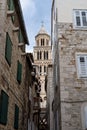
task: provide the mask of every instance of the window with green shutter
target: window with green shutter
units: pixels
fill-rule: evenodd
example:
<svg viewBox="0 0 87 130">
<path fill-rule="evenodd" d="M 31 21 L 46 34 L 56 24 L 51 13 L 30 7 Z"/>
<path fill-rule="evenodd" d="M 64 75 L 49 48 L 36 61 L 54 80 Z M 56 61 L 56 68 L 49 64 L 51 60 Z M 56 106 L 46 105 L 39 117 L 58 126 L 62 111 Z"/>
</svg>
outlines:
<svg viewBox="0 0 87 130">
<path fill-rule="evenodd" d="M 8 33 L 6 33 L 6 42 L 5 53 L 5 57 L 9 65 L 11 65 L 11 61 L 12 51 L 12 43 Z"/>
<path fill-rule="evenodd" d="M 22 71 L 22 65 L 18 60 L 17 67 L 17 80 L 19 83 L 20 84 L 21 83 Z"/>
<path fill-rule="evenodd" d="M 8 10 L 13 11 L 14 11 L 15 7 L 14 9 L 14 4 L 13 0 L 8 0 Z M 14 24 L 15 17 L 14 14 L 12 17 L 11 15 L 11 19 Z"/>
<path fill-rule="evenodd" d="M 23 36 L 21 31 L 20 29 L 18 35 L 19 43 L 23 43 L 24 39 L 23 41 Z"/>
<path fill-rule="evenodd" d="M 9 98 L 7 94 L 2 90 L 1 92 L 0 103 L 0 124 L 6 125 L 7 124 L 7 120 L 8 108 L 8 100 Z"/>
<path fill-rule="evenodd" d="M 15 103 L 15 108 L 14 121 L 14 128 L 17 129 L 18 129 L 19 119 L 19 108 Z"/>
<path fill-rule="evenodd" d="M 13 0 L 8 0 L 8 10 L 14 10 L 14 4 Z"/>
</svg>

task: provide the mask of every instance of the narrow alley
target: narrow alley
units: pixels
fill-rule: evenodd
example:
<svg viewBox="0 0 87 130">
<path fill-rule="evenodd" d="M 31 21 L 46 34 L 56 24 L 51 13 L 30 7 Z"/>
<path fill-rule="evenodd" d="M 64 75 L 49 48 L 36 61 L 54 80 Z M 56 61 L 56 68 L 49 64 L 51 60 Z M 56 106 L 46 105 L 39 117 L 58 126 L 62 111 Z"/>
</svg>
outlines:
<svg viewBox="0 0 87 130">
<path fill-rule="evenodd" d="M 0 130 L 87 130 L 87 0 L 44 0 L 44 3 L 40 0 L 0 0 Z"/>
</svg>

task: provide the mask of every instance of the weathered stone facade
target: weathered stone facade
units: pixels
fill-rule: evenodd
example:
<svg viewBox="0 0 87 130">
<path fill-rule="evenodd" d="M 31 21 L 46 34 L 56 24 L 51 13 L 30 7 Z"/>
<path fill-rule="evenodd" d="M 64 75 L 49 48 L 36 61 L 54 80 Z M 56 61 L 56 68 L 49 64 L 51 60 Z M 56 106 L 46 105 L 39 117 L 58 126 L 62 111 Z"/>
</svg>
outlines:
<svg viewBox="0 0 87 130">
<path fill-rule="evenodd" d="M 54 93 L 53 82 L 53 68 L 52 64 L 48 66 L 47 79 L 47 112 L 48 124 L 49 128 L 48 126 L 48 130 L 53 130 L 53 117 L 52 106 L 52 102 L 54 97 Z"/>
<path fill-rule="evenodd" d="M 55 1 L 58 3 L 60 2 L 60 6 L 59 4 L 55 7 L 60 10 L 58 11 L 56 13 L 58 17 L 59 15 L 58 19 L 55 20 L 57 30 L 55 34 L 55 39 L 53 44 L 54 50 L 54 59 L 53 64 L 54 70 L 53 68 L 54 82 L 54 99 L 53 103 L 54 121 L 54 130 L 86 130 L 87 128 L 86 122 L 87 120 L 86 116 L 87 94 L 87 76 L 85 76 L 81 77 L 80 75 L 82 70 L 86 68 L 84 67 L 86 66 L 80 66 L 82 61 L 81 60 L 80 58 L 78 61 L 78 55 L 79 57 L 84 59 L 83 57 L 87 55 L 87 44 L 86 46 L 87 40 L 87 25 L 85 28 L 80 26 L 81 27 L 76 27 L 75 24 L 75 18 L 71 19 L 71 15 L 73 18 L 71 11 L 72 12 L 74 13 L 73 9 L 80 10 L 81 8 L 83 12 L 85 12 L 85 8 L 84 10 L 86 0 L 84 1 L 82 5 L 77 2 L 71 1 L 66 0 L 68 1 L 68 3 L 66 3 L 65 8 L 67 5 L 68 10 L 66 17 L 60 17 L 62 16 L 60 14 L 62 13 L 59 11 L 63 8 L 62 15 L 66 16 L 65 15 L 67 9 L 60 7 L 63 7 L 63 0 L 62 1 L 58 0 Z M 69 1 L 72 4 L 69 6 Z M 87 71 L 85 70 L 82 74 L 83 74 Z M 54 2 L 53 5 L 54 7 Z M 64 12 L 65 10 L 65 14 Z"/>
<path fill-rule="evenodd" d="M 28 43 L 28 41 L 24 23 L 20 5 L 19 0 L 13 0 L 14 9 L 13 10 L 9 10 L 9 5 L 6 3 L 9 1 L 5 0 L 0 0 L 0 96 L 3 89 L 4 95 L 8 96 L 8 104 L 7 113 L 7 117 L 2 117 L 6 119 L 6 123 L 1 123 L 2 120 L 5 120 L 3 119 L 1 119 L 1 117 L 2 113 L 0 113 L 0 129 L 5 130 L 14 130 L 15 128 L 19 130 L 23 130 L 27 129 L 28 125 L 27 120 L 28 122 L 28 118 L 26 115 L 28 112 L 28 99 L 27 94 L 29 93 L 25 91 L 28 90 L 28 83 L 27 85 L 25 79 L 26 73 L 25 62 L 26 60 L 24 56 L 25 54 L 25 43 L 29 44 Z M 21 78 L 20 82 L 17 81 L 17 65 L 18 61 L 21 63 L 22 67 L 22 71 Z M 8 34 L 10 39 L 10 43 L 8 44 L 12 43 L 12 50 L 10 54 L 9 53 L 8 48 L 10 47 L 6 48 L 6 44 L 7 38 L 6 40 L 7 35 Z M 20 29 L 21 30 L 23 37 L 24 40 L 23 43 L 19 43 L 18 37 L 18 33 Z M 7 57 L 8 59 L 11 55 L 11 63 L 10 65 L 6 58 L 6 49 L 7 49 Z M 16 119 L 15 114 L 17 114 L 18 122 L 16 122 L 17 123 L 16 126 L 14 126 L 15 122 L 15 117 Z M 1 110 L 4 106 L 1 104 L 0 103 L 0 112 L 2 112 L 4 110 Z M 5 100 L 0 98 L 0 101 Z M 15 110 L 15 105 L 17 106 Z M 16 113 L 16 109 L 17 111 L 19 113 Z M 6 98 L 5 96 L 4 98 Z M 5 114 L 4 116 L 6 116 Z M 26 120 L 25 118 L 26 116 Z"/>
</svg>

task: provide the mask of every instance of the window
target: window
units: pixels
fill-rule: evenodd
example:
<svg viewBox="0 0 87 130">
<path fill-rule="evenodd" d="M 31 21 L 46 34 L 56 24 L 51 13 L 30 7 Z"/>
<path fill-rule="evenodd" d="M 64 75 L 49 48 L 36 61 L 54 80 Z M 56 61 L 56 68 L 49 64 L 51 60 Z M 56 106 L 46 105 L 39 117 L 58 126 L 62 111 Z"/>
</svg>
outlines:
<svg viewBox="0 0 87 130">
<path fill-rule="evenodd" d="M 8 100 L 9 98 L 7 94 L 2 90 L 1 92 L 0 103 L 0 124 L 6 125 L 7 124 L 7 120 L 8 108 Z"/>
<path fill-rule="evenodd" d="M 87 10 L 74 10 L 74 18 L 75 24 L 74 22 L 75 26 L 76 27 L 87 27 Z"/>
<path fill-rule="evenodd" d="M 20 29 L 18 35 L 19 43 L 23 43 L 24 42 L 23 37 L 21 30 Z"/>
<path fill-rule="evenodd" d="M 12 43 L 8 33 L 6 33 L 6 40 L 5 53 L 5 57 L 9 65 L 11 65 L 11 61 L 12 51 Z"/>
<path fill-rule="evenodd" d="M 40 74 L 42 71 L 42 67 L 40 65 Z"/>
<path fill-rule="evenodd" d="M 42 52 L 40 50 L 40 59 L 42 59 Z"/>
<path fill-rule="evenodd" d="M 78 76 L 82 78 L 87 78 L 87 55 L 83 54 L 81 55 L 77 55 L 77 66 L 78 72 Z"/>
<path fill-rule="evenodd" d="M 14 11 L 14 4 L 13 0 L 8 0 L 8 10 Z M 11 16 L 12 21 L 14 24 L 15 17 L 16 16 Z"/>
<path fill-rule="evenodd" d="M 15 103 L 15 108 L 14 121 L 14 128 L 17 129 L 18 129 L 19 117 L 19 108 Z"/>
<path fill-rule="evenodd" d="M 22 70 L 22 65 L 18 60 L 17 67 L 17 80 L 20 85 L 21 82 Z"/>
<path fill-rule="evenodd" d="M 14 4 L 13 0 L 8 0 L 8 10 L 14 10 Z"/>
<path fill-rule="evenodd" d="M 44 52 L 44 61 L 45 59 L 45 50 Z"/>
<path fill-rule="evenodd" d="M 46 71 L 46 66 L 44 66 L 44 74 Z"/>
<path fill-rule="evenodd" d="M 44 45 L 44 38 L 43 40 L 43 47 Z"/>
<path fill-rule="evenodd" d="M 41 39 L 41 46 L 44 46 L 44 39 Z"/>
</svg>

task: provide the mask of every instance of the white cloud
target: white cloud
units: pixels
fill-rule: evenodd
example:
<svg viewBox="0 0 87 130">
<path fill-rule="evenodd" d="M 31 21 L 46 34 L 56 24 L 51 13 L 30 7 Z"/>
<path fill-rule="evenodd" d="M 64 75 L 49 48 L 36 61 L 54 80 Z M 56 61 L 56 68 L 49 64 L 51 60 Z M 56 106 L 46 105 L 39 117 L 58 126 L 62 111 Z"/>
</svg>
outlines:
<svg viewBox="0 0 87 130">
<path fill-rule="evenodd" d="M 35 14 L 36 10 L 36 8 L 34 0 L 20 0 L 22 7 L 23 11 L 25 11 L 31 15 L 31 16 Z"/>
</svg>

